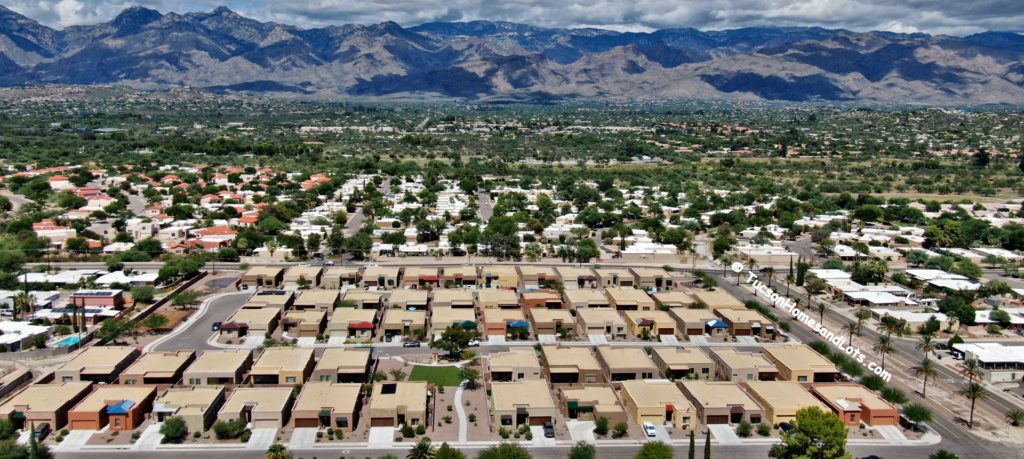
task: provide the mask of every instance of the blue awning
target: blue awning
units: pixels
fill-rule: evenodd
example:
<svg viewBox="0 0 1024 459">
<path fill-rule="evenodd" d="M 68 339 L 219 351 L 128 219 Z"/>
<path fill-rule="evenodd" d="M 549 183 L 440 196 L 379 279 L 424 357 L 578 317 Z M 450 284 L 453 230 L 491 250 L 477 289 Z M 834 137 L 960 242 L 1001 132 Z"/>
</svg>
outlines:
<svg viewBox="0 0 1024 459">
<path fill-rule="evenodd" d="M 709 320 L 706 325 L 712 328 L 727 328 L 728 326 L 726 323 L 720 320 Z"/>
<path fill-rule="evenodd" d="M 126 414 L 134 407 L 135 403 L 134 401 L 126 400 L 122 400 L 122 401 L 109 405 L 106 407 L 107 414 Z"/>
<path fill-rule="evenodd" d="M 527 322 L 523 320 L 514 320 L 516 321 L 511 321 L 507 323 L 508 327 L 517 328 L 528 328 L 529 326 L 528 322 Z"/>
</svg>

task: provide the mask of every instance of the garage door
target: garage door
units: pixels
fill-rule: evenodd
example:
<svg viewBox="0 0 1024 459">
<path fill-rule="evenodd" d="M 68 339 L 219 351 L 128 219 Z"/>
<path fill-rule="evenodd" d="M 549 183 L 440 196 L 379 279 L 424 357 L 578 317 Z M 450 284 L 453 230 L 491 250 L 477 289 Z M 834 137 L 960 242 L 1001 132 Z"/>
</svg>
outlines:
<svg viewBox="0 0 1024 459">
<path fill-rule="evenodd" d="M 389 417 L 385 418 L 379 417 L 381 418 L 371 418 L 370 427 L 395 427 L 394 419 Z"/>
<path fill-rule="evenodd" d="M 673 328 L 661 328 L 659 329 L 658 330 L 658 334 L 661 335 L 674 335 L 675 331 Z"/>
<path fill-rule="evenodd" d="M 263 419 L 265 420 L 252 420 L 253 428 L 258 429 L 278 429 L 282 426 L 279 420 Z"/>
<path fill-rule="evenodd" d="M 729 420 L 729 415 L 708 415 L 706 423 L 709 424 L 728 424 Z"/>
<path fill-rule="evenodd" d="M 551 417 L 531 417 L 529 421 L 529 425 L 534 426 L 541 426 L 545 423 L 551 421 Z"/>
<path fill-rule="evenodd" d="M 897 425 L 898 423 L 897 418 L 890 416 L 874 416 L 870 418 L 871 425 Z"/>
<path fill-rule="evenodd" d="M 316 418 L 295 418 L 295 427 L 300 428 L 314 428 L 319 427 L 319 420 Z"/>
</svg>

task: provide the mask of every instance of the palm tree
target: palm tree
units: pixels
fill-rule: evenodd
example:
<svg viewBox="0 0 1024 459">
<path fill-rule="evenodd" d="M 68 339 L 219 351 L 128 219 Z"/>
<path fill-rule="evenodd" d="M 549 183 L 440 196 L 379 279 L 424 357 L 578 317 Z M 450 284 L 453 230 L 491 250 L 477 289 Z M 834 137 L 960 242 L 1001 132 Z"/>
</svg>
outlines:
<svg viewBox="0 0 1024 459">
<path fill-rule="evenodd" d="M 749 271 L 754 271 L 758 266 L 758 262 L 753 258 L 748 258 L 747 263 L 746 261 L 746 266 Z"/>
<path fill-rule="evenodd" d="M 807 294 L 808 305 L 809 307 L 813 306 L 812 296 L 817 295 L 824 292 L 826 285 L 823 280 L 817 277 L 811 277 L 805 282 L 804 287 Z"/>
<path fill-rule="evenodd" d="M 790 294 L 790 286 L 794 281 L 795 280 L 792 273 L 788 273 L 790 274 L 787 274 L 785 279 L 787 288 L 786 293 L 787 298 Z"/>
<path fill-rule="evenodd" d="M 972 430 L 973 426 L 973 419 L 976 399 L 984 399 L 986 396 L 984 389 L 980 384 L 974 382 L 973 381 L 959 391 L 960 395 L 971 400 L 970 413 L 968 425 Z"/>
<path fill-rule="evenodd" d="M 928 379 L 936 376 L 938 371 L 934 362 L 927 358 L 927 355 L 920 365 L 912 367 L 911 369 L 916 376 L 923 377 L 922 397 L 926 399 L 926 391 Z"/>
<path fill-rule="evenodd" d="M 883 371 L 885 368 L 885 359 L 886 355 L 892 353 L 894 350 L 892 342 L 891 337 L 887 335 L 880 335 L 876 343 L 873 347 L 874 351 L 882 355 L 881 367 Z"/>
<path fill-rule="evenodd" d="M 726 276 L 727 270 L 732 263 L 732 257 L 727 254 L 722 254 L 718 259 L 722 265 L 723 273 L 723 279 Z"/>
<path fill-rule="evenodd" d="M 1016 427 L 1021 425 L 1022 422 L 1024 422 L 1024 410 L 1016 409 L 1008 411 L 1005 415 L 1006 419 L 1011 425 Z"/>
<path fill-rule="evenodd" d="M 291 453 L 288 451 L 284 445 L 277 443 L 273 443 L 268 449 L 265 454 L 265 459 L 291 459 L 292 457 Z"/>
<path fill-rule="evenodd" d="M 24 312 L 25 313 L 32 313 L 34 308 L 35 302 L 33 297 L 28 292 L 18 292 L 12 300 L 12 308 L 14 315 L 12 319 L 17 317 L 18 313 Z"/>
<path fill-rule="evenodd" d="M 969 378 L 969 382 L 973 383 L 975 378 L 980 377 L 982 372 L 980 364 L 977 359 L 973 358 L 967 358 L 960 366 L 961 374 Z"/>
<path fill-rule="evenodd" d="M 424 438 L 412 447 L 406 457 L 406 459 L 434 459 L 436 452 L 435 448 L 431 444 L 431 440 Z"/>
<path fill-rule="evenodd" d="M 857 322 L 849 321 L 845 326 L 844 324 L 844 328 L 849 334 L 849 342 L 852 346 L 852 338 L 855 333 L 859 333 L 860 326 Z"/>
<path fill-rule="evenodd" d="M 947 332 L 952 332 L 954 328 L 958 328 L 957 325 L 959 325 L 959 321 L 958 317 L 952 315 L 948 317 L 948 323 Z"/>
<path fill-rule="evenodd" d="M 773 276 L 775 271 L 773 267 L 768 267 L 766 268 L 767 274 L 767 280 L 768 278 L 767 285 L 770 289 Z"/>
<path fill-rule="evenodd" d="M 854 316 L 857 318 L 858 324 L 858 336 L 860 331 L 863 327 L 864 323 L 871 317 L 870 311 L 862 309 L 858 309 Z"/>
<path fill-rule="evenodd" d="M 915 345 L 916 349 L 923 352 L 926 356 L 930 353 L 935 349 L 935 343 L 933 342 L 933 338 L 931 334 L 926 334 L 921 336 L 919 340 Z"/>
<path fill-rule="evenodd" d="M 824 314 L 828 311 L 829 307 L 828 303 L 827 303 L 823 301 L 817 304 L 816 308 L 819 312 L 819 322 L 823 322 L 823 318 Z"/>
</svg>

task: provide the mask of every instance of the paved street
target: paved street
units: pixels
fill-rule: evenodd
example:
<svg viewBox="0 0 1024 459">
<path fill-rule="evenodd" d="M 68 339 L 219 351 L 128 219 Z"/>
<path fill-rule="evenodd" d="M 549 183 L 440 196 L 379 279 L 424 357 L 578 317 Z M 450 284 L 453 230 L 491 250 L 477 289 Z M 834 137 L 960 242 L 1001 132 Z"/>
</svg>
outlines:
<svg viewBox="0 0 1024 459">
<path fill-rule="evenodd" d="M 211 300 L 204 310 L 196 313 L 180 328 L 175 330 L 173 336 L 157 344 L 153 350 L 158 351 L 172 351 L 180 349 L 192 349 L 203 350 L 218 349 L 209 345 L 207 341 L 213 334 L 211 327 L 214 322 L 224 322 L 242 306 L 253 292 L 245 292 L 229 293 Z"/>
<path fill-rule="evenodd" d="M 480 190 L 477 194 L 478 199 L 479 215 L 482 221 L 487 222 L 493 215 L 493 202 L 488 191 Z"/>
</svg>

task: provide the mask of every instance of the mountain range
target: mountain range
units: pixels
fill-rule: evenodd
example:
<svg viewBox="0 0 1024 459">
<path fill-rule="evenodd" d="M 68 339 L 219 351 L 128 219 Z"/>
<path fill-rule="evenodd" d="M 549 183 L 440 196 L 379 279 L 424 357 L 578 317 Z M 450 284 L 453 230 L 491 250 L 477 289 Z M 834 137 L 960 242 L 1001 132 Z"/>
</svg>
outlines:
<svg viewBox="0 0 1024 459">
<path fill-rule="evenodd" d="M 239 91 L 284 94 L 308 94 L 361 98 L 455 98 L 469 100 L 518 100 L 537 101 L 571 99 L 646 100 L 708 99 L 940 104 L 1024 104 L 1024 35 L 1008 32 L 985 32 L 964 37 L 883 32 L 856 32 L 809 27 L 766 27 L 711 31 L 683 27 L 638 34 L 589 28 L 545 28 L 506 22 L 433 22 L 405 28 L 393 22 L 308 28 L 254 20 L 222 7 L 209 12 L 163 13 L 142 7 L 129 7 L 109 22 L 55 30 L 0 5 L 0 86 L 55 84 L 120 84 L 143 88 L 199 87 L 222 92 Z"/>
</svg>

